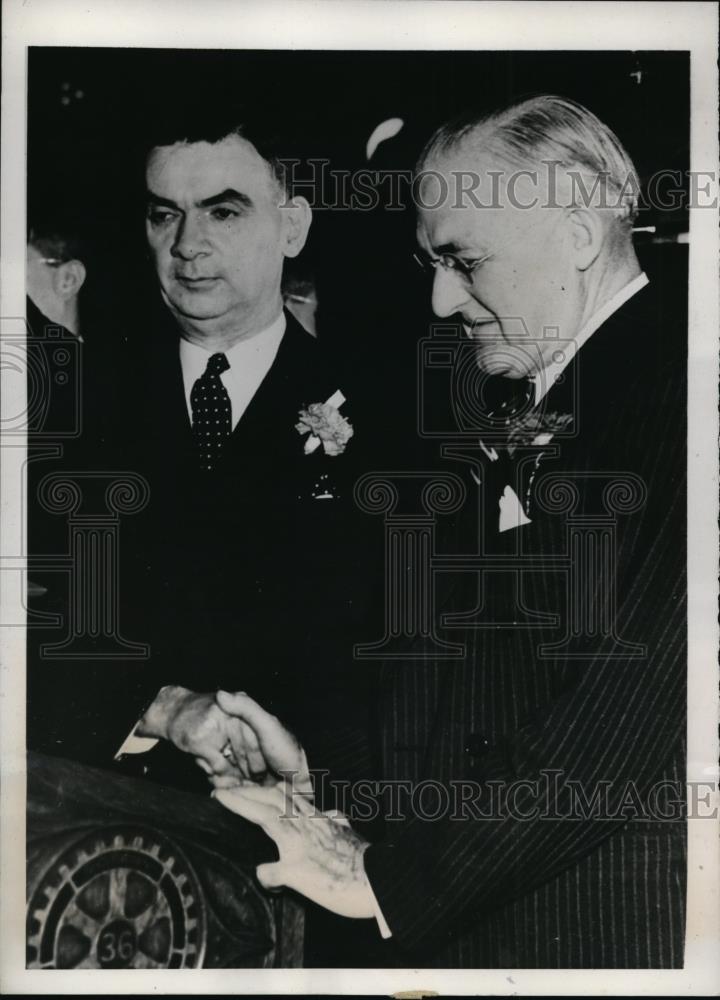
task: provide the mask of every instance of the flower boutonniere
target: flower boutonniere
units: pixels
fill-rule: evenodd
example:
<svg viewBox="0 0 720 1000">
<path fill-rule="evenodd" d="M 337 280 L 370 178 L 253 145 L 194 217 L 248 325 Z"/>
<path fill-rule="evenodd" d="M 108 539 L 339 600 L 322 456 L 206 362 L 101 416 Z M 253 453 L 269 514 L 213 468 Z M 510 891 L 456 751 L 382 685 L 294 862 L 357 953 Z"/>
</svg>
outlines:
<svg viewBox="0 0 720 1000">
<path fill-rule="evenodd" d="M 304 446 L 304 454 L 312 454 L 322 444 L 325 454 L 333 457 L 343 453 L 348 442 L 354 433 L 352 424 L 338 411 L 345 401 L 343 393 L 339 389 L 324 403 L 314 403 L 299 411 L 299 421 L 295 426 L 300 435 L 309 434 Z"/>
<path fill-rule="evenodd" d="M 564 430 L 572 424 L 572 414 L 562 414 L 555 412 L 544 413 L 531 411 L 509 423 L 507 439 L 507 451 L 511 456 L 518 447 L 547 445 L 555 434 Z"/>
</svg>

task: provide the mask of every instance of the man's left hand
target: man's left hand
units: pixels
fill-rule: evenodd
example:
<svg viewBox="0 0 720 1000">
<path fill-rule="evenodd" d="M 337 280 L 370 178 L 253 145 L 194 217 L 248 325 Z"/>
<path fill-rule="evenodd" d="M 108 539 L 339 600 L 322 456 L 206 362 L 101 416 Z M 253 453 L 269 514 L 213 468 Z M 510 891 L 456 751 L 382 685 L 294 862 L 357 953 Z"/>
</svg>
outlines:
<svg viewBox="0 0 720 1000">
<path fill-rule="evenodd" d="M 216 790 L 213 795 L 228 809 L 259 825 L 276 843 L 280 856 L 279 862 L 258 865 L 257 878 L 266 888 L 289 887 L 329 910 L 343 916 L 357 918 L 370 918 L 374 915 L 373 896 L 363 867 L 363 855 L 368 843 L 354 832 L 345 818 L 318 812 L 307 798 L 295 791 L 284 781 L 272 786 L 259 786 L 249 782 L 233 788 Z"/>
</svg>

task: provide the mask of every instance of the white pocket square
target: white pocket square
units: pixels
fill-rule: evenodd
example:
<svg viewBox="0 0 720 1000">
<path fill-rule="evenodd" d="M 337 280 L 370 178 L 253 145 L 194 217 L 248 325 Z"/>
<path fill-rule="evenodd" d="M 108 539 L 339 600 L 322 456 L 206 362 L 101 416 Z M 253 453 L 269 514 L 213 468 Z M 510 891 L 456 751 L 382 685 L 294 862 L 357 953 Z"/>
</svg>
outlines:
<svg viewBox="0 0 720 1000">
<path fill-rule="evenodd" d="M 512 487 L 508 486 L 505 487 L 502 497 L 499 502 L 499 533 L 521 527 L 532 522 L 527 516 L 520 501 Z"/>
</svg>

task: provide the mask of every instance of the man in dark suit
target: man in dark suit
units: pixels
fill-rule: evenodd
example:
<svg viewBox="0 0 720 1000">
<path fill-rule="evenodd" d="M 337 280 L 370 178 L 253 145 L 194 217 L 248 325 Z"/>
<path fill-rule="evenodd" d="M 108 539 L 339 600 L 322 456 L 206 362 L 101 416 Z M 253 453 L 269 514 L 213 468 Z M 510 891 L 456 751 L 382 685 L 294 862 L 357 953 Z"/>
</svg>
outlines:
<svg viewBox="0 0 720 1000">
<path fill-rule="evenodd" d="M 303 718 L 319 703 L 319 693 L 331 703 L 340 683 L 335 667 L 346 665 L 347 625 L 358 615 L 349 581 L 353 575 L 352 482 L 358 436 L 344 416 L 342 389 L 319 344 L 282 308 L 282 264 L 302 251 L 312 219 L 307 201 L 291 196 L 270 140 L 253 127 L 208 121 L 209 113 L 193 125 L 172 123 L 151 144 L 146 167 L 146 233 L 163 304 L 141 318 L 142 336 L 128 340 L 103 373 L 99 410 L 88 423 L 86 468 L 141 473 L 150 491 L 147 507 L 124 524 L 120 553 L 120 604 L 126 633 L 150 642 L 150 659 L 125 663 L 85 664 L 88 680 L 74 697 L 86 703 L 84 723 L 72 721 L 75 731 L 85 730 L 82 758 L 110 761 L 116 752 L 128 764 L 134 751 L 155 776 L 175 780 L 186 758 L 152 746 L 159 736 L 192 753 L 205 769 L 224 773 L 238 766 L 245 775 L 263 768 L 251 730 L 220 712 L 211 696 L 198 693 L 214 687 L 243 685 L 286 713 L 303 703 Z"/>
<path fill-rule="evenodd" d="M 257 871 L 265 885 L 288 885 L 348 917 L 375 917 L 399 964 L 477 967 L 679 967 L 683 964 L 685 855 L 683 809 L 686 647 L 685 594 L 685 345 L 681 311 L 669 289 L 649 287 L 631 242 L 639 186 L 631 161 L 614 134 L 586 109 L 562 98 L 539 97 L 484 118 L 470 117 L 443 127 L 431 140 L 420 159 L 418 240 L 427 265 L 434 270 L 433 307 L 439 318 L 460 317 L 478 372 L 476 399 L 454 399 L 457 412 L 475 402 L 478 434 L 446 452 L 465 482 L 479 487 L 451 527 L 458 553 L 471 554 L 438 596 L 438 607 L 457 618 L 446 638 L 464 643 L 465 655 L 457 661 L 435 660 L 416 644 L 417 660 L 385 665 L 379 707 L 380 777 L 434 792 L 386 815 L 386 836 L 370 844 L 342 820 L 315 814 L 307 800 L 308 765 L 324 766 L 246 694 L 217 694 L 220 707 L 252 726 L 271 770 L 293 769 L 296 786 L 217 783 L 221 802 L 262 826 L 278 843 L 280 860 Z"/>
<path fill-rule="evenodd" d="M 84 405 L 92 395 L 92 384 L 85 381 L 86 283 L 90 255 L 88 245 L 75 220 L 66 213 L 37 203 L 30 197 L 26 268 L 27 394 L 27 552 L 30 558 L 27 587 L 28 745 L 48 749 L 58 739 L 53 718 L 57 708 L 56 664 L 45 662 L 40 649 L 52 637 L 48 621 L 67 614 L 67 596 L 54 563 L 67 545 L 67 528 L 40 498 L 40 483 L 50 475 L 58 475 L 82 462 L 81 431 Z"/>
<path fill-rule="evenodd" d="M 34 308 L 28 318 L 31 328 L 43 317 L 48 325 L 60 326 L 80 338 L 80 293 L 86 278 L 85 254 L 79 240 L 71 234 L 70 228 L 47 224 L 30 226 L 27 244 L 27 294 Z"/>
</svg>

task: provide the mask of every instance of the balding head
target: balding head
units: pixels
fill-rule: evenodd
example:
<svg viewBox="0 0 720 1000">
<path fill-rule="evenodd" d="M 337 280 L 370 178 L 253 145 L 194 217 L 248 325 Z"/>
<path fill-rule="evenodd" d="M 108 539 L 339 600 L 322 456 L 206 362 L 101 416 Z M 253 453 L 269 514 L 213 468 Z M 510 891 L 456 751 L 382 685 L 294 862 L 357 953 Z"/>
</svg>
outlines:
<svg viewBox="0 0 720 1000">
<path fill-rule="evenodd" d="M 639 181 L 632 160 L 613 131 L 584 106 L 565 98 L 545 94 L 486 115 L 466 114 L 444 125 L 434 133 L 421 154 L 417 171 L 428 170 L 439 161 L 462 155 L 464 159 L 490 161 L 509 178 L 520 171 L 538 176 L 536 184 L 539 203 L 583 206 L 603 210 L 606 221 L 616 224 L 629 234 L 638 212 Z"/>
</svg>

